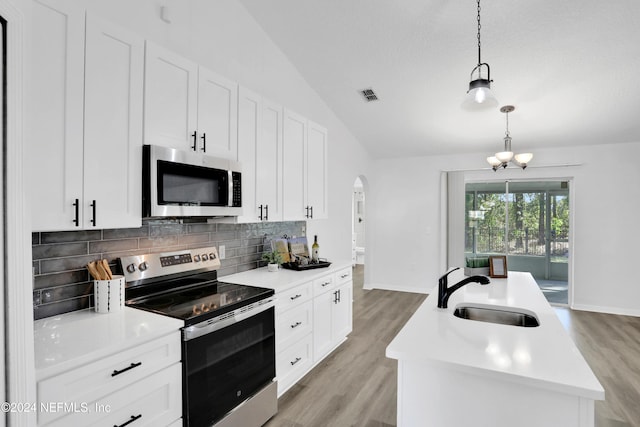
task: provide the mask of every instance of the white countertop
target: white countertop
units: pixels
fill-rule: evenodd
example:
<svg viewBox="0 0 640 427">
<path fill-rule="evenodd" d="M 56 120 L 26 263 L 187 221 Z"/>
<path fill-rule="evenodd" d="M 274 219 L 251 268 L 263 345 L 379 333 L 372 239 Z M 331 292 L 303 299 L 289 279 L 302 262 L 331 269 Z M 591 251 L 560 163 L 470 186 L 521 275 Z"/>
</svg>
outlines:
<svg viewBox="0 0 640 427">
<path fill-rule="evenodd" d="M 219 281 L 245 285 L 263 287 L 273 289 L 277 293 L 326 275 L 331 274 L 348 267 L 352 265 L 352 261 L 333 262 L 329 267 L 323 268 L 318 268 L 302 271 L 290 270 L 281 268 L 276 272 L 269 272 L 266 267 L 251 270 L 226 276 L 219 277 Z"/>
<path fill-rule="evenodd" d="M 509 272 L 509 279 L 491 279 L 491 283 L 485 286 L 475 283 L 468 284 L 452 294 L 449 300 L 447 309 L 437 308 L 437 286 L 385 350 L 387 357 L 395 359 L 440 364 L 447 368 L 487 377 L 561 392 L 597 400 L 604 400 L 604 390 L 559 320 L 532 277 L 529 273 Z M 540 323 L 540 327 L 521 327 L 489 323 L 457 318 L 452 313 L 461 302 L 524 309 L 535 313 Z M 449 286 L 453 285 L 466 276 L 456 271 L 449 276 Z"/>
<path fill-rule="evenodd" d="M 97 313 L 91 309 L 68 313 L 34 321 L 34 335 L 36 379 L 41 380 L 68 370 L 77 366 L 117 352 L 123 349 L 144 343 L 179 330 L 184 325 L 181 320 L 176 319 L 124 306 L 123 311 L 106 314 Z"/>
</svg>

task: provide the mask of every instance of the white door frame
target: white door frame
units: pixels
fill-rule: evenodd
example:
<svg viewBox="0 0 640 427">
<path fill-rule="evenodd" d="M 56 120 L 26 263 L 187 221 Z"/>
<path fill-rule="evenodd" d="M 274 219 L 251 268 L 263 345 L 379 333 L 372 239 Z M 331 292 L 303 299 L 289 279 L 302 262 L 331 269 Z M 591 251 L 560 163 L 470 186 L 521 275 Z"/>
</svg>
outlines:
<svg viewBox="0 0 640 427">
<path fill-rule="evenodd" d="M 5 223 L 4 236 L 6 247 L 4 274 L 5 346 L 5 368 L 6 401 L 36 403 L 35 382 L 32 295 L 31 248 L 31 230 L 30 217 L 26 199 L 26 186 L 23 166 L 24 94 L 25 49 L 26 45 L 23 14 L 8 0 L 0 0 L 0 15 L 7 21 L 6 34 L 6 72 L 7 86 L 6 97 L 7 107 L 5 156 L 6 174 L 4 206 Z M 36 424 L 35 412 L 9 412 L 1 423 L 13 426 L 32 426 Z"/>
</svg>

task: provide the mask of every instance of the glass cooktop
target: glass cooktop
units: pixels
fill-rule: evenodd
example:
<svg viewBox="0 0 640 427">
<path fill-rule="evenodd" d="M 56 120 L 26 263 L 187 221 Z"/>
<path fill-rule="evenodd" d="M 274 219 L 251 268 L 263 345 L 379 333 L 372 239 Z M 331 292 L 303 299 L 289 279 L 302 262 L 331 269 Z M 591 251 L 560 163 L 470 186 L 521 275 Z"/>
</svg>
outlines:
<svg viewBox="0 0 640 427">
<path fill-rule="evenodd" d="M 183 288 L 175 288 L 147 296 L 140 297 L 127 301 L 127 305 L 137 308 L 184 320 L 188 324 L 209 319 L 273 295 L 275 291 L 271 289 L 221 282 L 216 280 L 197 284 L 197 279 L 190 279 Z"/>
</svg>

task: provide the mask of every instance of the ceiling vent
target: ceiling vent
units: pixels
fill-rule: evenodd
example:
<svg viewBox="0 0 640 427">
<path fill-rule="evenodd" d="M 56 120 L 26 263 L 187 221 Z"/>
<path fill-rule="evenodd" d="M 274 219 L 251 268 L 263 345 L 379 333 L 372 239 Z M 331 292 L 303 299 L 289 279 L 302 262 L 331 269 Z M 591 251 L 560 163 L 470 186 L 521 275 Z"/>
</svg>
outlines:
<svg viewBox="0 0 640 427">
<path fill-rule="evenodd" d="M 361 91 L 361 92 L 366 102 L 376 101 L 379 99 L 375 93 L 372 88 L 368 88 Z"/>
</svg>

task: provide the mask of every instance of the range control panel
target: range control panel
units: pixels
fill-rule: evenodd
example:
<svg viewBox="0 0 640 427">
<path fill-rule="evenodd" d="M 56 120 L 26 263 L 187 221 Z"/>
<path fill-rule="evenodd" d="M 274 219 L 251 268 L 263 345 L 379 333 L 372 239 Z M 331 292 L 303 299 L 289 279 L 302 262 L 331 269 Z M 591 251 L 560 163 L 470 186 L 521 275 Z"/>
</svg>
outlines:
<svg viewBox="0 0 640 427">
<path fill-rule="evenodd" d="M 166 253 L 159 253 L 122 257 L 120 260 L 125 277 L 126 282 L 135 281 L 178 273 L 182 273 L 204 268 L 215 269 L 220 268 L 220 262 L 216 247 L 206 247 Z"/>
</svg>

